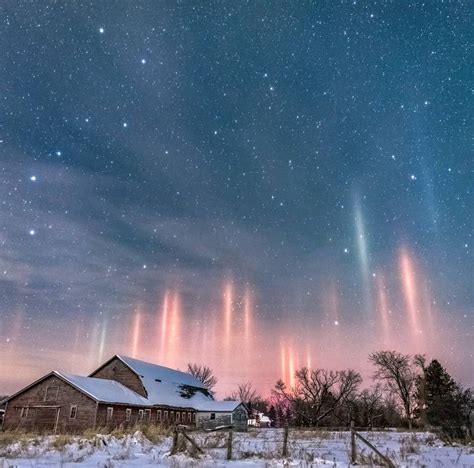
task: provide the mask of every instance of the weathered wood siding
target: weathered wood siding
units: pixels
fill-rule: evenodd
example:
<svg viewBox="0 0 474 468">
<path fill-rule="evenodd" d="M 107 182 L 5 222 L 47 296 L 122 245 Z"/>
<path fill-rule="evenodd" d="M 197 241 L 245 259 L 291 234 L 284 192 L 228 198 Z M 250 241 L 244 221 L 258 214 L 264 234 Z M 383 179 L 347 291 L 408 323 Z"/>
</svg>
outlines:
<svg viewBox="0 0 474 468">
<path fill-rule="evenodd" d="M 12 399 L 8 403 L 4 418 L 3 429 L 10 429 L 23 428 L 27 430 L 34 430 L 52 432 L 57 424 L 57 432 L 79 432 L 94 425 L 96 410 L 96 402 L 56 376 L 50 376 Z M 48 387 L 58 387 L 57 398 L 46 401 L 46 391 Z M 76 417 L 71 420 L 70 415 L 72 405 L 77 405 Z M 22 407 L 24 409 L 22 418 Z"/>
<path fill-rule="evenodd" d="M 243 405 L 240 405 L 233 411 L 232 416 L 232 424 L 235 429 L 240 430 L 247 430 L 248 426 L 248 413 L 246 409 Z"/>
<path fill-rule="evenodd" d="M 220 426 L 231 426 L 237 430 L 247 430 L 248 422 L 248 413 L 243 405 L 239 405 L 233 412 L 198 412 L 196 416 L 196 425 L 201 428 L 210 429 Z M 214 419 L 211 419 L 211 415 L 214 415 Z"/>
<path fill-rule="evenodd" d="M 160 424 L 166 426 L 177 424 L 183 424 L 191 426 L 195 426 L 195 411 L 184 410 L 176 408 L 164 407 L 137 407 L 121 405 L 117 405 L 101 403 L 98 408 L 97 417 L 97 427 L 124 427 L 133 426 L 137 424 Z M 107 409 L 112 407 L 112 418 L 107 419 Z M 130 411 L 130 420 L 127 422 L 126 413 L 128 408 Z M 167 413 L 167 418 L 165 421 L 165 410 Z M 177 416 L 178 412 L 180 415 L 178 422 Z M 157 416 L 160 410 L 160 418 Z"/>
<path fill-rule="evenodd" d="M 140 379 L 136 374 L 121 361 L 117 358 L 115 358 L 103 367 L 98 369 L 91 377 L 113 380 L 117 381 L 144 397 L 147 397 L 146 392 Z"/>
</svg>

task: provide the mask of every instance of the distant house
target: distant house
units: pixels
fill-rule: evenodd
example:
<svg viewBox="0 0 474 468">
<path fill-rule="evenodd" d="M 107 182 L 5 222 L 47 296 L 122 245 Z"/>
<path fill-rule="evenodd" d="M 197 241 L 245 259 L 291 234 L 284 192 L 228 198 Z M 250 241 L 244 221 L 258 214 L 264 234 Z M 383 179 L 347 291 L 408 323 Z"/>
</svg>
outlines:
<svg viewBox="0 0 474 468">
<path fill-rule="evenodd" d="M 248 419 L 248 424 L 249 426 L 260 427 L 264 427 L 266 428 L 271 427 L 272 422 L 270 418 L 262 412 L 254 412 Z"/>
<path fill-rule="evenodd" d="M 246 410 L 240 402 L 223 402 L 214 400 L 202 383 L 190 374 L 124 356 L 115 355 L 87 377 L 53 371 L 24 388 L 8 398 L 2 429 L 15 429 L 19 428 L 52 432 L 78 432 L 88 428 L 128 426 L 136 424 L 150 424 L 202 426 L 225 415 L 232 425 L 241 427 L 243 420 L 247 418 Z"/>
</svg>

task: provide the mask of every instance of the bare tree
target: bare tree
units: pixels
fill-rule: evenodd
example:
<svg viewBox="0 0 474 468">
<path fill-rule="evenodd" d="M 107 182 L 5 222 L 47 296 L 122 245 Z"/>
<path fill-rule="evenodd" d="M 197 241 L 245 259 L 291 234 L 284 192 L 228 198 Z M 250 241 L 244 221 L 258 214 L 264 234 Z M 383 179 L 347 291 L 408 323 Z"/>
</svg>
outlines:
<svg viewBox="0 0 474 468">
<path fill-rule="evenodd" d="M 333 371 L 329 371 L 321 369 L 309 370 L 305 367 L 295 372 L 296 382 L 296 387 L 288 389 L 282 380 L 278 381 L 274 390 L 274 394 L 287 400 L 290 406 L 291 411 L 303 422 L 310 425 L 317 425 L 324 419 L 330 416 L 350 398 L 352 398 L 358 387 L 362 381 L 361 375 L 353 370 Z"/>
<path fill-rule="evenodd" d="M 374 420 L 380 418 L 384 415 L 384 398 L 381 384 L 377 384 L 369 389 L 365 389 L 359 394 L 357 399 L 362 418 L 362 425 L 373 428 Z"/>
<path fill-rule="evenodd" d="M 250 407 L 254 406 L 257 403 L 263 401 L 263 399 L 258 392 L 253 386 L 252 383 L 249 382 L 239 385 L 237 391 L 232 392 L 230 399 L 234 400 L 238 400 Z"/>
<path fill-rule="evenodd" d="M 188 368 L 188 372 L 202 382 L 211 395 L 215 395 L 213 389 L 218 381 L 214 375 L 212 369 L 207 366 L 199 364 L 193 363 L 188 363 L 187 368 Z"/>
<path fill-rule="evenodd" d="M 413 412 L 414 408 L 416 385 L 415 385 L 417 375 L 412 365 L 410 355 L 404 355 L 395 351 L 378 351 L 369 355 L 369 361 L 375 365 L 376 370 L 372 378 L 385 382 L 390 392 L 397 396 L 403 406 L 408 423 L 409 428 L 412 429 Z"/>
</svg>

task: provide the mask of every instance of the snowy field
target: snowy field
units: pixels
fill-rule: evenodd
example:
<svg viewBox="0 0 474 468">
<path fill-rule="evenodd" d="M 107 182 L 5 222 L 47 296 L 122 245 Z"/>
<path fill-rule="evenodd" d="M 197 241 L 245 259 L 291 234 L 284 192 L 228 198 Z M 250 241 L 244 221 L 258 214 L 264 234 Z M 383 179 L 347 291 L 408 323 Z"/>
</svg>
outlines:
<svg viewBox="0 0 474 468">
<path fill-rule="evenodd" d="M 287 467 L 291 466 L 318 467 L 326 466 L 349 467 L 350 447 L 350 434 L 346 432 L 324 432 L 291 430 L 288 443 L 288 459 L 281 459 L 283 432 L 277 429 L 261 430 L 233 434 L 233 461 L 225 461 L 227 433 L 190 433 L 199 446 L 204 448 L 205 454 L 196 457 L 189 451 L 169 457 L 172 442 L 171 437 L 163 437 L 161 441 L 153 444 L 138 432 L 118 438 L 111 435 L 98 435 L 90 439 L 73 438 L 63 439 L 52 436 L 27 439 L 23 437 L 21 441 L 0 447 L 0 467 L 49 467 L 53 466 L 70 467 L 120 467 L 152 465 L 156 466 L 179 467 L 231 466 L 236 467 Z M 412 433 L 404 432 L 367 432 L 362 434 L 399 467 L 474 467 L 474 447 L 445 445 L 432 434 L 424 432 Z M 359 466 L 377 466 L 377 459 L 358 442 Z"/>
</svg>

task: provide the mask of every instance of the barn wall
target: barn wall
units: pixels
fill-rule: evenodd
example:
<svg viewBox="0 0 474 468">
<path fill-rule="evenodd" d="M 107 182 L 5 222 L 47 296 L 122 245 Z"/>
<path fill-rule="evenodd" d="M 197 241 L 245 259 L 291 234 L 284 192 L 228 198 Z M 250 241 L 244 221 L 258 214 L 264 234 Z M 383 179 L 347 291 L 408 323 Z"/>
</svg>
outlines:
<svg viewBox="0 0 474 468">
<path fill-rule="evenodd" d="M 56 376 L 50 376 L 9 401 L 4 418 L 3 429 L 10 429 L 22 428 L 26 430 L 35 430 L 49 432 L 53 431 L 57 419 L 57 432 L 78 432 L 95 425 L 96 402 Z M 57 400 L 45 401 L 47 387 L 58 387 Z M 77 405 L 77 412 L 75 420 L 70 418 L 71 405 Z M 21 418 L 22 408 L 28 408 L 27 414 Z"/>
<path fill-rule="evenodd" d="M 114 405 L 100 404 L 98 408 L 97 419 L 97 427 L 123 427 L 132 426 L 138 423 L 138 413 L 139 409 L 144 409 L 146 408 L 131 407 L 119 405 Z M 113 415 L 111 420 L 107 422 L 107 408 L 112 406 L 113 410 Z M 130 422 L 126 422 L 126 411 L 127 407 L 131 409 L 131 415 Z"/>
<path fill-rule="evenodd" d="M 91 377 L 113 380 L 117 381 L 144 397 L 147 397 L 146 392 L 139 377 L 118 358 L 115 358 L 91 375 Z"/>
<path fill-rule="evenodd" d="M 136 424 L 154 424 L 171 425 L 176 422 L 176 413 L 180 411 L 180 423 L 182 423 L 183 411 L 185 414 L 185 419 L 184 424 L 189 425 L 194 425 L 193 411 L 185 411 L 176 408 L 162 407 L 137 407 L 120 405 L 106 404 L 99 404 L 97 415 L 97 427 L 123 427 L 132 426 Z M 107 408 L 111 408 L 113 408 L 112 420 L 107 421 Z M 130 421 L 126 422 L 126 410 L 128 407 L 131 411 Z M 157 418 L 158 410 L 161 410 L 161 422 Z M 168 410 L 168 419 L 164 421 L 164 412 Z M 139 410 L 143 410 L 143 418 L 140 419 L 139 414 Z M 188 413 L 191 413 L 191 421 L 188 420 Z M 149 418 L 146 411 L 148 408 L 150 411 Z M 174 415 L 171 421 L 171 411 Z"/>
</svg>

